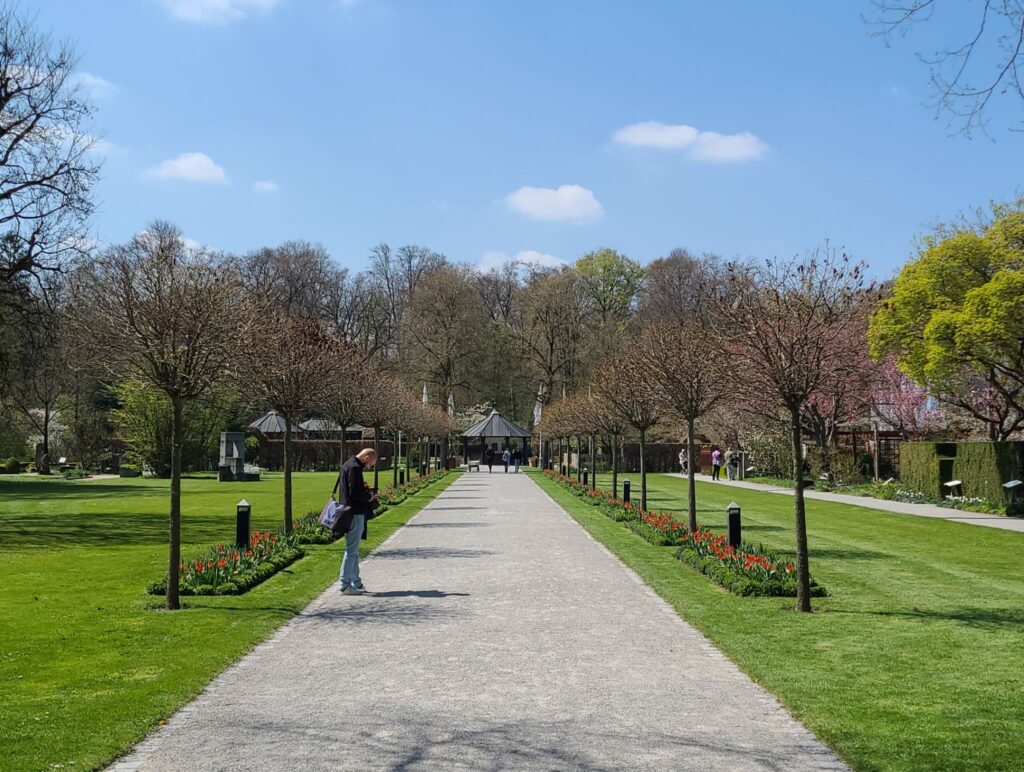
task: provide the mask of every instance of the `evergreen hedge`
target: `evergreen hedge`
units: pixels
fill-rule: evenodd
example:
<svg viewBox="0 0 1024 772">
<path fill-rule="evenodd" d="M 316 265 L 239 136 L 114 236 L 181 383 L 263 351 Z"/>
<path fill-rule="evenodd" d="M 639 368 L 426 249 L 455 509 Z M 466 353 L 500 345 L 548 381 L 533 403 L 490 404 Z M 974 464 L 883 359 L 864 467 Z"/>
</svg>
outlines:
<svg viewBox="0 0 1024 772">
<path fill-rule="evenodd" d="M 900 478 L 904 486 L 930 496 L 942 496 L 949 492 L 942 487 L 941 467 L 943 459 L 951 459 L 952 478 L 962 481 L 963 495 L 1003 503 L 1006 499 L 1006 491 L 1002 486 L 1009 481 L 1024 478 L 1024 442 L 971 441 L 955 443 L 919 442 L 903 443 L 900 449 Z"/>
</svg>

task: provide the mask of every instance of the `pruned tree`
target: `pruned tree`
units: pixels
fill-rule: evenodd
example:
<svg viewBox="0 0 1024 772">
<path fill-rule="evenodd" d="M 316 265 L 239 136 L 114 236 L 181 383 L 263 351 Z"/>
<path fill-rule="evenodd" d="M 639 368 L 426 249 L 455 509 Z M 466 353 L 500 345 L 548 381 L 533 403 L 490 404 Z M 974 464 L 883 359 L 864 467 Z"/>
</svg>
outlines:
<svg viewBox="0 0 1024 772">
<path fill-rule="evenodd" d="M 727 281 L 711 295 L 717 320 L 714 326 L 716 342 L 731 361 L 734 373 L 733 382 L 741 398 L 771 399 L 788 414 L 791 438 L 797 568 L 797 611 L 811 611 L 805 500 L 803 490 L 803 439 L 801 417 L 810 399 L 826 385 L 855 367 L 865 342 L 846 332 L 862 318 L 866 292 L 863 266 L 825 246 L 801 260 L 769 260 L 762 263 L 729 264 Z"/>
<path fill-rule="evenodd" d="M 240 342 L 248 338 L 252 319 L 246 308 L 238 275 L 219 255 L 186 246 L 177 228 L 159 221 L 127 243 L 107 249 L 92 262 L 80 265 L 71 277 L 69 319 L 77 345 L 90 352 L 89 360 L 115 378 L 134 377 L 165 393 L 173 409 L 170 499 L 169 548 L 166 600 L 168 609 L 179 608 L 179 584 L 182 450 L 184 414 L 189 404 L 232 376 Z"/>
<path fill-rule="evenodd" d="M 346 354 L 328 332 L 323 323 L 314 319 L 285 315 L 280 307 L 264 305 L 259 308 L 259 317 L 253 329 L 249 359 L 251 370 L 249 374 L 254 400 L 257 404 L 275 409 L 282 416 L 285 426 L 283 437 L 284 501 L 283 521 L 286 534 L 291 532 L 293 521 L 292 497 L 293 445 L 296 424 L 308 412 L 322 412 L 329 403 L 338 378 L 338 370 Z"/>
<path fill-rule="evenodd" d="M 595 382 L 594 394 L 602 399 L 609 410 L 637 431 L 639 435 L 639 455 L 641 482 L 641 508 L 647 510 L 647 476 L 645 456 L 647 432 L 661 420 L 661 406 L 649 372 L 639 358 L 628 357 L 620 361 L 607 362 L 598 372 Z"/>
<path fill-rule="evenodd" d="M 664 411 L 673 414 L 686 424 L 688 467 L 688 524 L 692 531 L 697 530 L 695 470 L 696 464 L 695 423 L 716 408 L 727 395 L 724 387 L 727 377 L 727 357 L 722 349 L 707 345 L 707 327 L 695 316 L 681 318 L 676 323 L 664 322 L 646 328 L 637 347 L 639 360 L 649 375 L 652 388 Z"/>
</svg>

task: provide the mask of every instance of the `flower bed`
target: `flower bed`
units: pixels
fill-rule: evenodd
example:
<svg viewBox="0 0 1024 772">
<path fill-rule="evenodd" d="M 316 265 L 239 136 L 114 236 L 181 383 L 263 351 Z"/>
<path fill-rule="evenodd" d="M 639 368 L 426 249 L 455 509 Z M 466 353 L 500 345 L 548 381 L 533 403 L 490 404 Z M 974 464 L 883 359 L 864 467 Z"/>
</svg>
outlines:
<svg viewBox="0 0 1024 772">
<path fill-rule="evenodd" d="M 796 597 L 796 576 L 793 564 L 765 551 L 763 547 L 744 544 L 737 550 L 727 544 L 727 536 L 703 529 L 691 532 L 686 525 L 669 514 L 649 512 L 611 497 L 604 491 L 589 491 L 574 480 L 549 470 L 544 472 L 564 487 L 593 504 L 608 518 L 623 523 L 634 533 L 654 545 L 677 547 L 675 557 L 695 570 L 706 575 L 722 587 L 739 595 L 776 596 Z M 825 596 L 827 591 L 811 580 L 812 596 Z"/>
<path fill-rule="evenodd" d="M 210 548 L 206 554 L 180 565 L 180 594 L 185 595 L 229 595 L 240 594 L 257 585 L 303 556 L 305 552 L 291 539 L 267 532 L 254 531 L 251 535 L 248 549 L 242 550 L 233 545 L 220 544 Z M 149 594 L 158 595 L 166 593 L 166 579 L 151 584 L 146 588 Z"/>
</svg>

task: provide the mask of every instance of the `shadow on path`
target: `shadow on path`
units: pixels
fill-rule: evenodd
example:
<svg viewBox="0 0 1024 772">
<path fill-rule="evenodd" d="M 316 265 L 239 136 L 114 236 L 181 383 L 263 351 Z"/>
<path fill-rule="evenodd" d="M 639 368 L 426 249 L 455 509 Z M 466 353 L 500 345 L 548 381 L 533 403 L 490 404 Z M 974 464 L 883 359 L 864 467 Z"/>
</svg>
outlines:
<svg viewBox="0 0 1024 772">
<path fill-rule="evenodd" d="M 425 547 L 411 547 L 407 548 L 379 550 L 372 553 L 372 558 L 403 558 L 426 559 L 462 558 L 473 558 L 496 554 L 490 550 L 463 548 Z"/>
<path fill-rule="evenodd" d="M 404 527 L 413 528 L 473 528 L 490 527 L 490 523 L 474 522 L 467 521 L 465 522 L 439 522 L 409 523 Z"/>
</svg>

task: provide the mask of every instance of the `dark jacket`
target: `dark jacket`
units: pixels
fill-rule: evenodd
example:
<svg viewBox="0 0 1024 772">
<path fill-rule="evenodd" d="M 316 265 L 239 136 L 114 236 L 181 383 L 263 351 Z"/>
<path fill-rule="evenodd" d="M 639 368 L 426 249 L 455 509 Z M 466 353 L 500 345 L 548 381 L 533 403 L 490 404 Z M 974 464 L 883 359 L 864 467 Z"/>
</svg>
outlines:
<svg viewBox="0 0 1024 772">
<path fill-rule="evenodd" d="M 340 478 L 339 503 L 351 506 L 355 514 L 372 515 L 374 506 L 371 502 L 372 492 L 363 479 L 364 464 L 354 455 L 341 467 Z"/>
</svg>

